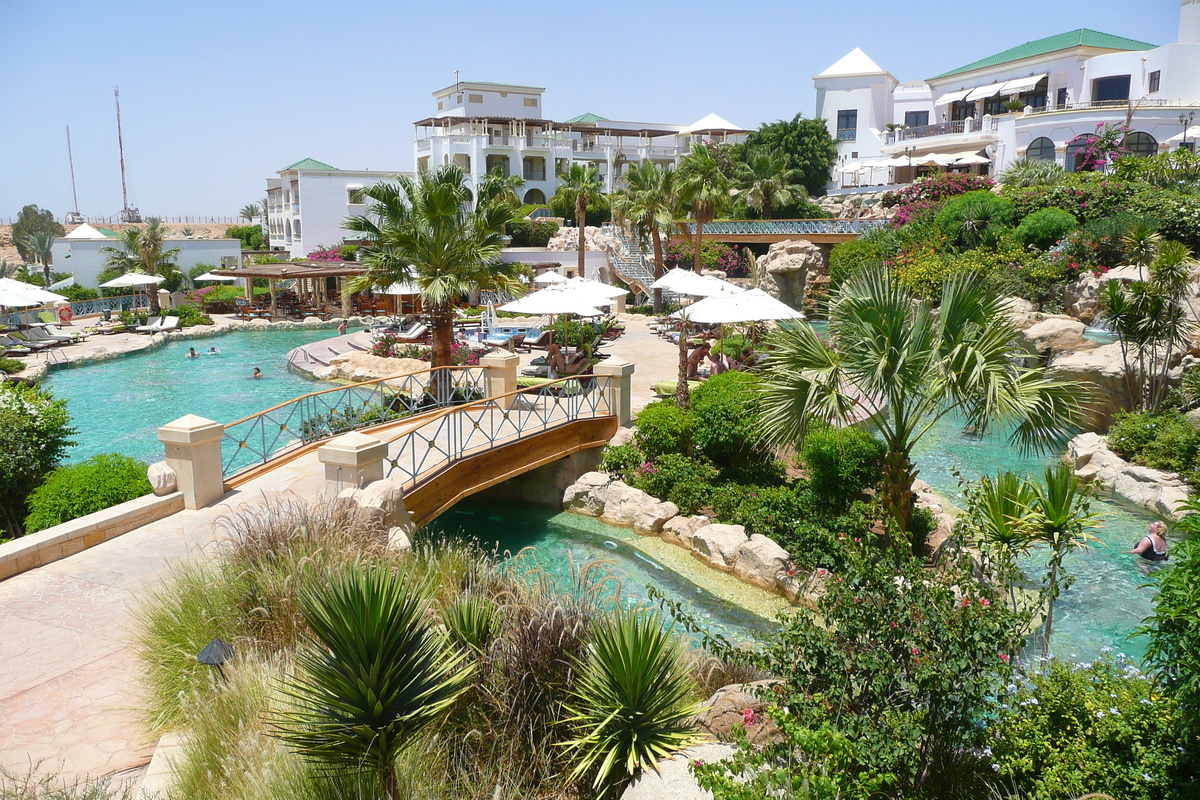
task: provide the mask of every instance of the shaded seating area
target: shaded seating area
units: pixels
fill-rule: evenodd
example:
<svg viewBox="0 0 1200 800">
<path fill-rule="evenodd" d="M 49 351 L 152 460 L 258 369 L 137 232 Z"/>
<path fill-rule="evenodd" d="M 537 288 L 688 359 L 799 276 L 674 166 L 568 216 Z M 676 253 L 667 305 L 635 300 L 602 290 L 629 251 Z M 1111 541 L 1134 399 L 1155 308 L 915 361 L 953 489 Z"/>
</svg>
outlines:
<svg viewBox="0 0 1200 800">
<path fill-rule="evenodd" d="M 237 303 L 238 313 L 243 320 L 288 317 L 302 319 L 308 317 L 327 319 L 334 316 L 377 316 L 390 313 L 385 300 L 347 292 L 347 280 L 363 273 L 365 268 L 356 262 L 296 260 L 287 262 L 253 265 L 232 269 L 213 270 L 213 274 L 244 280 L 266 280 L 269 292 Z"/>
</svg>

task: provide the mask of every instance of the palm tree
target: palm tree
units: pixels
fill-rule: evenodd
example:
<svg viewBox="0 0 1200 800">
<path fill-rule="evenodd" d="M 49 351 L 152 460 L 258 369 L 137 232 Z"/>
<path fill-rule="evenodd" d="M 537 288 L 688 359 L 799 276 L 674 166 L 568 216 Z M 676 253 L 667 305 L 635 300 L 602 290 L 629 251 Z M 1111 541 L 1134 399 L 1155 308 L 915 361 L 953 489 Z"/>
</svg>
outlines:
<svg viewBox="0 0 1200 800">
<path fill-rule="evenodd" d="M 558 174 L 562 182 L 556 192 L 574 206 L 578 232 L 577 248 L 578 252 L 578 275 L 584 277 L 586 208 L 588 204 L 597 200 L 602 196 L 603 185 L 595 164 L 573 163 L 566 172 Z"/>
<path fill-rule="evenodd" d="M 34 264 L 42 267 L 44 278 L 44 285 L 48 287 L 51 283 L 52 246 L 56 237 L 51 231 L 38 231 L 23 237 L 22 243 L 27 252 L 33 256 Z"/>
<path fill-rule="evenodd" d="M 496 167 L 485 175 L 481 181 L 476 194 L 476 204 L 501 202 L 515 210 L 520 207 L 521 203 L 518 191 L 525 185 L 524 179 L 518 175 L 505 176 L 501 167 Z"/>
<path fill-rule="evenodd" d="M 681 203 L 689 207 L 693 218 L 696 223 L 694 269 L 698 274 L 701 270 L 701 251 L 703 239 L 703 226 L 714 219 L 729 203 L 730 181 L 721 170 L 718 163 L 705 144 L 694 144 L 691 153 L 681 159 L 675 180 L 677 194 Z"/>
<path fill-rule="evenodd" d="M 451 647 L 431 616 L 426 590 L 384 564 L 364 566 L 357 563 L 303 589 L 297 601 L 310 632 L 295 658 L 296 670 L 283 687 L 291 705 L 279 716 L 278 735 L 305 758 L 333 767 L 355 771 L 367 766 L 378 772 L 387 797 L 396 797 L 394 762 L 399 748 L 431 722 L 470 686 L 476 668 Z"/>
<path fill-rule="evenodd" d="M 874 428 L 887 447 L 880 500 L 897 536 L 907 533 L 915 498 L 911 487 L 917 473 L 911 458 L 912 448 L 934 424 L 947 415 L 961 414 L 966 424 L 981 432 L 994 425 L 1012 425 L 1011 442 L 1025 449 L 1038 449 L 1065 442 L 1082 416 L 1081 385 L 1049 377 L 1044 367 L 1023 364 L 1013 345 L 1016 333 L 999 297 L 987 290 L 978 275 L 964 275 L 946 280 L 939 309 L 902 288 L 889 271 L 877 268 L 860 270 L 835 293 L 829 302 L 829 344 L 808 325 L 785 326 L 772 336 L 773 349 L 765 364 L 761 420 L 765 434 L 777 443 L 801 444 L 811 419 L 843 424 L 859 420 Z M 912 540 L 913 553 L 923 554 L 925 542 Z"/>
<path fill-rule="evenodd" d="M 1129 231 L 1122 237 L 1122 243 L 1130 262 L 1138 267 L 1140 281 L 1144 279 L 1144 271 L 1156 258 L 1159 248 L 1163 242 L 1163 237 L 1151 224 L 1140 222 L 1133 225 Z"/>
<path fill-rule="evenodd" d="M 624 177 L 626 188 L 613 197 L 612 205 L 614 217 L 624 224 L 630 224 L 635 234 L 642 243 L 649 238 L 653 245 L 654 257 L 654 276 L 657 281 L 664 274 L 662 231 L 672 226 L 677 214 L 677 206 L 674 188 L 674 172 L 670 167 L 662 168 L 650 161 L 643 161 L 628 170 Z M 656 314 L 662 309 L 662 289 L 653 289 L 653 309 Z"/>
<path fill-rule="evenodd" d="M 808 200 L 808 192 L 801 182 L 803 176 L 799 170 L 788 167 L 786 159 L 776 152 L 754 149 L 750 154 L 739 177 L 739 188 L 742 192 L 747 206 L 757 210 L 763 219 L 772 219 L 776 208 Z"/>
<path fill-rule="evenodd" d="M 23 275 L 27 272 L 24 265 L 9 261 L 6 257 L 0 257 L 0 278 L 11 279 L 17 279 L 17 275 Z"/>
<path fill-rule="evenodd" d="M 168 229 L 162 226 L 161 218 L 151 217 L 143 229 L 132 226 L 121 232 L 119 239 L 120 245 L 116 247 L 106 246 L 100 250 L 107 255 L 104 268 L 119 275 L 129 272 L 138 272 L 148 275 L 155 275 L 169 279 L 181 274 L 175 262 L 182 250 L 178 247 L 164 250 L 165 238 Z M 150 290 L 151 315 L 159 313 L 157 292 Z"/>
<path fill-rule="evenodd" d="M 1025 188 L 1056 183 L 1067 174 L 1062 166 L 1053 161 L 1023 158 L 1015 160 L 998 177 L 998 181 L 1005 186 L 1015 188 Z"/>
<path fill-rule="evenodd" d="M 520 267 L 499 260 L 504 243 L 503 226 L 513 220 L 513 210 L 504 203 L 483 203 L 471 211 L 467 177 L 459 167 L 450 164 L 432 172 L 423 172 L 415 179 L 403 175 L 394 182 L 382 182 L 362 189 L 363 196 L 373 201 L 367 216 L 347 218 L 342 227 L 360 234 L 365 243 L 361 258 L 366 273 L 350 282 L 348 290 L 354 291 L 412 280 L 420 287 L 422 302 L 430 318 L 433 334 L 432 367 L 450 366 L 453 337 L 453 302 L 470 291 L 488 290 L 519 294 L 524 290 L 515 277 Z"/>
<path fill-rule="evenodd" d="M 975 484 L 967 486 L 968 512 L 963 521 L 964 530 L 968 527 L 978 541 L 985 575 L 999 586 L 1013 612 L 1019 612 L 1020 596 L 1017 592 L 1018 582 L 1022 575 L 1020 559 L 1028 554 L 1034 542 L 1031 521 L 1034 515 L 1035 496 L 1030 483 L 1010 471 L 999 473 L 994 479 L 984 475 Z"/>
<path fill-rule="evenodd" d="M 1046 467 L 1042 484 L 1031 481 L 1030 488 L 1033 494 L 1033 535 L 1035 539 L 1048 545 L 1051 552 L 1045 590 L 1047 608 L 1043 632 L 1043 652 L 1049 653 L 1055 602 L 1061 591 L 1069 587 L 1071 580 L 1062 574 L 1062 562 L 1069 552 L 1084 547 L 1095 538 L 1092 534 L 1100 518 L 1090 512 L 1088 497 L 1071 467 L 1063 463 L 1055 467 Z"/>
<path fill-rule="evenodd" d="M 242 208 L 239 214 L 240 217 L 252 222 L 259 217 L 262 212 L 261 207 L 257 204 L 248 204 Z"/>
</svg>

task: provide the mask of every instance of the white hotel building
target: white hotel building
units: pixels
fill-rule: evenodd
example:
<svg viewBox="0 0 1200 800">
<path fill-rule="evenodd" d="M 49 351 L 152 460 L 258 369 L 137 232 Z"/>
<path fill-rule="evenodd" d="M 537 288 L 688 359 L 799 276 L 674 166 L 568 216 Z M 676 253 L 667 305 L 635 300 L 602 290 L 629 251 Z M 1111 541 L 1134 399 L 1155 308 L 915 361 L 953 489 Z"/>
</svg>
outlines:
<svg viewBox="0 0 1200 800">
<path fill-rule="evenodd" d="M 1054 160 L 1069 170 L 1076 169 L 1076 152 L 1083 143 L 1069 144 L 1076 136 L 1093 133 L 1100 123 L 1126 124 L 1130 129 L 1124 144 L 1132 153 L 1149 155 L 1182 146 L 1193 147 L 1200 125 L 1192 121 L 1200 107 L 1200 0 L 1181 0 L 1178 41 L 1161 47 L 1084 28 L 1026 43 L 922 81 L 901 83 L 857 48 L 814 78 L 817 116 L 826 120 L 831 134 L 837 138 L 839 156 L 830 187 L 842 188 L 906 182 L 941 166 L 995 175 L 1018 158 Z"/>
<path fill-rule="evenodd" d="M 619 179 L 627 165 L 647 160 L 671 166 L 697 142 L 741 142 L 748 132 L 712 113 L 691 125 L 681 125 L 611 120 L 589 113 L 560 122 L 548 118 L 543 106 L 544 87 L 462 81 L 432 93 L 437 106 L 435 115 L 415 122 L 415 162 L 419 171 L 454 163 L 463 168 L 475 186 L 491 170 L 498 168 L 506 175 L 518 175 L 525 181 L 521 197 L 526 204 L 545 204 L 559 186 L 558 175 L 575 163 L 594 163 L 603 179 L 606 193 L 619 187 Z"/>
</svg>

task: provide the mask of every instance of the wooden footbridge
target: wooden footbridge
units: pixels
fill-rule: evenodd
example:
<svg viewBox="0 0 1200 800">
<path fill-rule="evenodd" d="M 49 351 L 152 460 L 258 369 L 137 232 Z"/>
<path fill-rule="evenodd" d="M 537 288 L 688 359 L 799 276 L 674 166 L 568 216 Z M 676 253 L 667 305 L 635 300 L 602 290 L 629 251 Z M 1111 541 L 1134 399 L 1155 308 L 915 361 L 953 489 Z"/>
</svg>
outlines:
<svg viewBox="0 0 1200 800">
<path fill-rule="evenodd" d="M 632 364 L 601 362 L 591 376 L 558 380 L 528 388 L 516 387 L 517 356 L 510 354 L 485 355 L 480 366 L 444 368 L 312 393 L 225 426 L 222 455 L 226 491 L 311 453 L 341 435 L 355 430 L 387 445 L 382 475 L 397 481 L 404 490 L 406 507 L 420 527 L 465 497 L 585 449 L 600 447 L 614 435 L 619 424 L 629 423 Z M 347 467 L 346 483 L 356 482 L 351 468 Z"/>
</svg>

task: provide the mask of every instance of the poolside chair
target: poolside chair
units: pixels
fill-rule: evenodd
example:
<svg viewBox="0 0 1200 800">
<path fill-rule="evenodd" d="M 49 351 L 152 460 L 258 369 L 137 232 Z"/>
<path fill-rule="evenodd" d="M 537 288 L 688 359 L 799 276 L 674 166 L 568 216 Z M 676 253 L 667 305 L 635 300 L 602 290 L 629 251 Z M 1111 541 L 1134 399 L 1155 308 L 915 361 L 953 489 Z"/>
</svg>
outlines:
<svg viewBox="0 0 1200 800">
<path fill-rule="evenodd" d="M 75 337 L 69 335 L 53 333 L 46 328 L 35 327 L 31 327 L 27 334 L 27 338 L 31 341 L 37 341 L 64 344 L 72 343 L 76 341 Z"/>
<path fill-rule="evenodd" d="M 8 335 L 20 344 L 35 351 L 40 351 L 65 344 L 65 342 L 57 340 L 44 339 L 40 340 L 29 336 L 21 332 L 13 332 Z"/>
<path fill-rule="evenodd" d="M 516 350 L 523 350 L 531 353 L 533 349 L 546 350 L 553 341 L 553 329 L 547 329 L 539 332 L 533 331 L 518 337 L 514 344 Z"/>
<path fill-rule="evenodd" d="M 145 325 L 141 325 L 134 328 L 135 332 L 141 334 L 153 334 L 158 332 L 161 328 L 164 318 L 158 317 L 152 321 Z"/>
<path fill-rule="evenodd" d="M 428 331 L 428 327 L 422 323 L 418 323 L 402 333 L 397 334 L 397 340 L 404 342 L 414 342 L 422 340 Z"/>
<path fill-rule="evenodd" d="M 21 356 L 30 354 L 33 350 L 29 347 L 5 335 L 0 337 L 0 356 L 17 355 Z"/>
<path fill-rule="evenodd" d="M 179 324 L 180 318 L 177 316 L 165 316 L 157 332 L 165 332 L 179 329 Z"/>
</svg>

